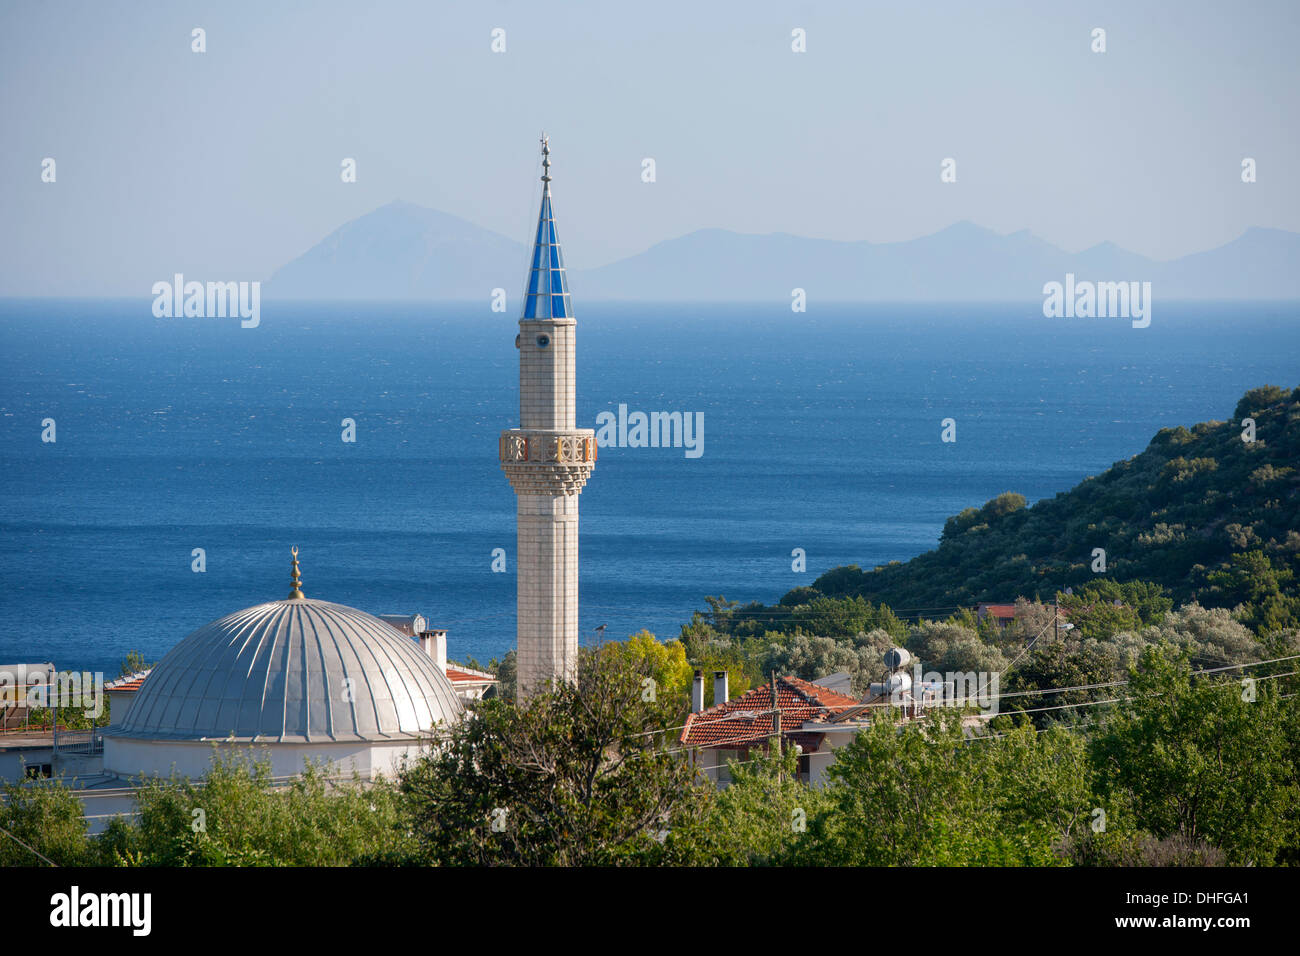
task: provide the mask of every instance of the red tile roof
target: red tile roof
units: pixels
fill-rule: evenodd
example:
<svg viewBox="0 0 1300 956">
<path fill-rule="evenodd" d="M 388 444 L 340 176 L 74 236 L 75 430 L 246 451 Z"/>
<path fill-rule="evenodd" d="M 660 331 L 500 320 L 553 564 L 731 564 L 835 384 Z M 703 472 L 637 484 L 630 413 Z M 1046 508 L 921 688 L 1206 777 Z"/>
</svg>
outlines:
<svg viewBox="0 0 1300 956">
<path fill-rule="evenodd" d="M 998 620 L 1011 621 L 1017 616 L 1015 612 L 1016 604 L 1009 604 L 981 603 L 976 606 L 977 617 L 991 616 Z M 1069 608 L 1057 608 L 1057 612 L 1063 618 L 1069 617 Z M 1043 605 L 1049 607 L 1052 605 Z"/>
<path fill-rule="evenodd" d="M 687 746 L 714 747 L 746 746 L 759 743 L 772 734 L 773 724 L 771 684 L 766 684 L 723 704 L 688 716 L 680 741 Z M 778 706 L 781 711 L 782 735 L 804 744 L 799 738 L 812 738 L 817 735 L 799 733 L 805 721 L 824 721 L 834 716 L 840 709 L 859 704 L 857 699 L 794 677 L 776 677 Z"/>
<path fill-rule="evenodd" d="M 452 683 L 471 683 L 496 682 L 495 676 L 487 673 L 467 668 L 462 669 L 449 664 L 446 668 L 446 675 Z"/>
<path fill-rule="evenodd" d="M 982 603 L 977 606 L 977 614 L 982 615 L 987 614 L 999 619 L 1005 619 L 1010 620 L 1015 618 L 1015 604 L 990 604 Z"/>
<path fill-rule="evenodd" d="M 105 690 L 112 692 L 136 692 L 152 671 L 149 669 L 120 678 L 105 684 Z"/>
</svg>

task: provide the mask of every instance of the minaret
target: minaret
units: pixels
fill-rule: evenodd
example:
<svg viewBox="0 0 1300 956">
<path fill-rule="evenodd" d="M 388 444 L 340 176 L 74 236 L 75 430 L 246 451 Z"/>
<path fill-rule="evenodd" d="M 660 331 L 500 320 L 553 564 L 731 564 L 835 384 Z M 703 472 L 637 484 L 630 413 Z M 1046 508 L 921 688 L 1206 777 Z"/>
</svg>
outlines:
<svg viewBox="0 0 1300 956">
<path fill-rule="evenodd" d="M 552 216 L 548 139 L 542 136 L 543 188 L 537 231 L 516 344 L 520 354 L 520 427 L 502 432 L 499 444 L 500 462 L 517 496 L 517 667 L 518 695 L 521 702 L 553 681 L 575 681 L 577 672 L 578 634 L 578 497 L 594 466 L 597 452 L 594 430 L 575 428 L 575 325 L 565 270 Z"/>
</svg>

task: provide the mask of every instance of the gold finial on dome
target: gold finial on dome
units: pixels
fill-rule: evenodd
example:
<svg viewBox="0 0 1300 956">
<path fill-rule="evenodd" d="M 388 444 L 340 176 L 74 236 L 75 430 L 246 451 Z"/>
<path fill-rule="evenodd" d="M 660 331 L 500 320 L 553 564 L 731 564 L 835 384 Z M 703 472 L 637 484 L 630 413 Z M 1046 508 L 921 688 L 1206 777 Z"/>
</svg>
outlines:
<svg viewBox="0 0 1300 956">
<path fill-rule="evenodd" d="M 301 583 L 299 568 L 299 563 L 297 559 L 298 553 L 298 549 L 295 545 L 291 550 L 293 556 L 292 567 L 292 589 L 288 598 L 290 600 L 296 600 L 305 599 L 305 596 L 301 589 Z"/>
</svg>

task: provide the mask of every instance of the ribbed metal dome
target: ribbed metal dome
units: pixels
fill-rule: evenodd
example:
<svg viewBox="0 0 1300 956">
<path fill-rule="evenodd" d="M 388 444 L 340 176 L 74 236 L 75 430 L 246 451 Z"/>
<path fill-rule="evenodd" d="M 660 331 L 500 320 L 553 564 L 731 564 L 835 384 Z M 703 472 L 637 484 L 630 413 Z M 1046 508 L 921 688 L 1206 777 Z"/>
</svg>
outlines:
<svg viewBox="0 0 1300 956">
<path fill-rule="evenodd" d="M 417 643 L 374 616 L 346 606 L 317 600 L 293 599 L 262 604 L 229 615 L 196 630 L 174 647 L 145 679 L 120 729 L 110 735 L 131 738 L 185 740 L 230 738 L 270 742 L 379 741 L 414 739 L 457 719 L 464 708 L 447 678 Z"/>
</svg>

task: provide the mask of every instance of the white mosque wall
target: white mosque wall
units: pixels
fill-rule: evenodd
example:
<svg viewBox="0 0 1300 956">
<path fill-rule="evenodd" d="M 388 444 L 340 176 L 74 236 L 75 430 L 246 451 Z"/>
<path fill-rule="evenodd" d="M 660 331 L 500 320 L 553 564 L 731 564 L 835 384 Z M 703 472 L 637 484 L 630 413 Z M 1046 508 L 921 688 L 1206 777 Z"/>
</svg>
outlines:
<svg viewBox="0 0 1300 956">
<path fill-rule="evenodd" d="M 136 696 L 136 689 L 127 692 L 108 690 L 107 694 L 109 705 L 109 728 L 120 727 L 125 721 Z"/>
<path fill-rule="evenodd" d="M 104 744 L 103 770 L 124 779 L 178 776 L 196 779 L 206 775 L 216 755 L 224 759 L 236 755 L 245 755 L 254 762 L 269 762 L 272 776 L 280 778 L 301 774 L 308 762 L 321 764 L 332 763 L 332 775 L 349 776 L 355 772 L 367 781 L 381 776 L 395 778 L 404 760 L 414 761 L 422 754 L 421 744 L 412 741 L 377 742 L 274 743 L 256 744 L 204 741 L 166 741 L 107 737 Z"/>
<path fill-rule="evenodd" d="M 34 768 L 44 776 L 63 776 L 68 779 L 101 773 L 102 759 L 101 755 L 78 752 L 55 751 L 52 743 L 47 746 L 30 746 L 11 748 L 0 748 L 0 782 L 17 782 L 25 779 L 30 769 Z"/>
</svg>

